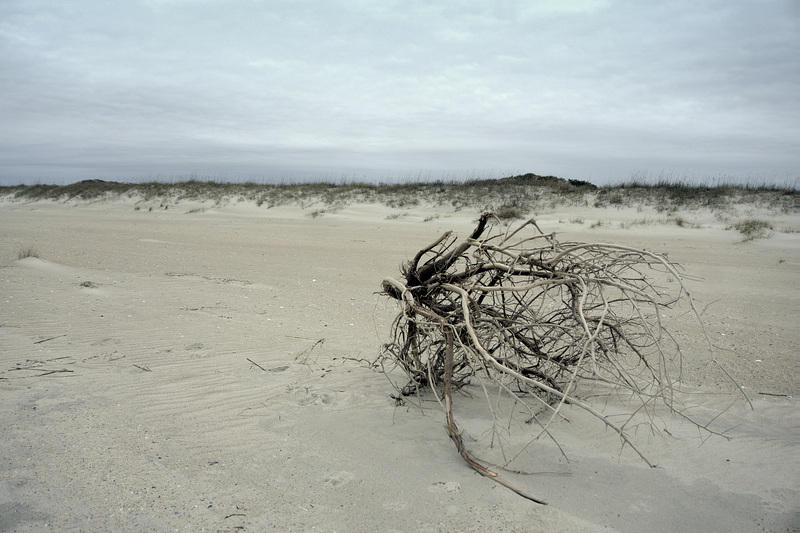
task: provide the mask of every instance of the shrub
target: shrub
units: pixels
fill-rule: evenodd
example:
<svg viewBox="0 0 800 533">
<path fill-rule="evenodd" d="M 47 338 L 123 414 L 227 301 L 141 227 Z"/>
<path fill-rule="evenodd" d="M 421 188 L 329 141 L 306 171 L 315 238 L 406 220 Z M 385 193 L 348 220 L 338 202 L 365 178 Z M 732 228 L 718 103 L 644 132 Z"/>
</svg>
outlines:
<svg viewBox="0 0 800 533">
<path fill-rule="evenodd" d="M 513 220 L 520 219 L 524 218 L 525 214 L 519 207 L 513 206 L 503 206 L 498 209 L 495 213 L 496 217 L 501 220 Z"/>
</svg>

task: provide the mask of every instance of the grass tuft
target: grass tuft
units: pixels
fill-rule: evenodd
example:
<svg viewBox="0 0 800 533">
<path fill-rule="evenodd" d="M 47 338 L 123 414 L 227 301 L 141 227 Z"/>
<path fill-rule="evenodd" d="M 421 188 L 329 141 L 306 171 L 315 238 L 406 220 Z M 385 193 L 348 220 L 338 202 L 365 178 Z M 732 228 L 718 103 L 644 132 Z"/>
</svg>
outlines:
<svg viewBox="0 0 800 533">
<path fill-rule="evenodd" d="M 39 253 L 35 248 L 31 247 L 27 247 L 19 250 L 17 259 L 23 259 L 31 257 L 39 258 Z"/>
<path fill-rule="evenodd" d="M 774 229 L 772 224 L 768 221 L 761 219 L 749 218 L 738 222 L 725 229 L 735 229 L 743 235 L 743 242 L 763 238 L 767 238 L 771 236 L 770 230 Z"/>
<path fill-rule="evenodd" d="M 496 210 L 494 214 L 496 215 L 498 219 L 505 221 L 516 220 L 524 218 L 525 214 L 522 209 L 516 206 L 503 206 Z"/>
</svg>

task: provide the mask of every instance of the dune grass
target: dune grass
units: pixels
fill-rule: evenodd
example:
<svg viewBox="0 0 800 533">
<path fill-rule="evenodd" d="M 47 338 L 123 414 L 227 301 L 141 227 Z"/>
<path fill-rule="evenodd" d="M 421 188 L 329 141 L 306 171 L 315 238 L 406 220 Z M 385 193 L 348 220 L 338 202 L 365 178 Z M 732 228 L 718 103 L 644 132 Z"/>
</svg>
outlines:
<svg viewBox="0 0 800 533">
<path fill-rule="evenodd" d="M 449 208 L 458 211 L 465 209 L 501 213 L 510 220 L 530 216 L 538 211 L 563 207 L 614 208 L 651 208 L 669 215 L 679 210 L 707 209 L 722 212 L 736 205 L 744 204 L 779 212 L 793 212 L 795 190 L 789 186 L 753 185 L 739 185 L 720 183 L 695 185 L 679 181 L 662 180 L 651 182 L 635 179 L 613 185 L 598 187 L 586 181 L 562 179 L 554 176 L 526 174 L 498 179 L 476 179 L 465 181 L 444 181 L 393 183 L 344 182 L 336 183 L 326 181 L 291 184 L 236 183 L 191 179 L 174 183 L 156 182 L 131 183 L 97 180 L 87 180 L 67 185 L 21 185 L 0 187 L 0 196 L 21 201 L 36 201 L 40 200 L 85 202 L 131 198 L 138 203 L 158 204 L 163 210 L 182 201 L 209 201 L 219 204 L 238 201 L 248 201 L 265 208 L 288 205 L 310 208 L 335 209 L 359 203 L 375 203 L 402 210 L 421 206 Z M 679 218 L 674 222 L 679 225 L 688 220 Z"/>
<path fill-rule="evenodd" d="M 19 250 L 17 256 L 19 260 L 31 257 L 38 258 L 40 257 L 38 252 L 35 248 L 28 246 L 30 247 L 25 247 Z"/>
<path fill-rule="evenodd" d="M 727 229 L 734 229 L 743 235 L 743 242 L 763 238 L 767 238 L 771 236 L 771 230 L 774 230 L 773 224 L 766 220 L 754 218 L 747 218 L 729 226 Z"/>
</svg>

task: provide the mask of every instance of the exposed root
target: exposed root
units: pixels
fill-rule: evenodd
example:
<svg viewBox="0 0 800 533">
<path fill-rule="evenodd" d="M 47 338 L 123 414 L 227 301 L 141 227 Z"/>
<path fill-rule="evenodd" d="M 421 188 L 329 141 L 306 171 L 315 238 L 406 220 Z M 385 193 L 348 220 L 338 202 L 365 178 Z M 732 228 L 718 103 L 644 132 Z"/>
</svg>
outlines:
<svg viewBox="0 0 800 533">
<path fill-rule="evenodd" d="M 383 291 L 400 302 L 401 310 L 392 327 L 393 341 L 383 347 L 382 360 L 400 365 L 410 379 L 401 392 L 407 396 L 427 387 L 440 392 L 448 434 L 465 461 L 478 472 L 541 504 L 545 502 L 522 491 L 479 463 L 466 449 L 453 415 L 453 392 L 479 378 L 523 407 L 541 427 L 535 438 L 548 433 L 553 422 L 561 418 L 562 407 L 567 403 L 591 413 L 613 431 L 650 466 L 654 466 L 631 440 L 628 425 L 636 416 L 654 420 L 657 405 L 686 418 L 674 399 L 674 385 L 681 379 L 681 350 L 663 325 L 663 311 L 685 301 L 697 320 L 701 320 L 677 266 L 661 254 L 613 244 L 560 243 L 552 233 L 546 235 L 533 220 L 503 231 L 490 213 L 485 213 L 470 237 L 460 243 L 449 231 L 421 250 L 401 268 L 403 282 L 389 277 L 382 282 Z M 575 394 L 580 382 L 600 383 L 606 392 L 625 392 L 635 403 L 625 421 L 615 422 Z M 544 407 L 549 414 L 541 419 L 535 415 Z M 506 460 L 504 468 L 519 455 Z"/>
</svg>

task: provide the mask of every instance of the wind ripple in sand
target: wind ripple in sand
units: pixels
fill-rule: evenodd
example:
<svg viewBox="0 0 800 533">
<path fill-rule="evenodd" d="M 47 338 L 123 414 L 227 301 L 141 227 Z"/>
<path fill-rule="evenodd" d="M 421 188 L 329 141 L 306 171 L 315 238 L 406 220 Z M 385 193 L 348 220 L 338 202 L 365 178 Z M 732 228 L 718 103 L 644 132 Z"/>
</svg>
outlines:
<svg viewBox="0 0 800 533">
<path fill-rule="evenodd" d="M 548 470 L 568 469 L 573 475 L 514 476 L 515 481 L 552 502 L 547 508 L 534 507 L 467 469 L 445 435 L 437 403 L 431 411 L 393 404 L 386 378 L 345 359 L 371 359 L 385 339 L 396 308 L 375 303 L 379 278 L 395 273 L 407 250 L 416 250 L 446 229 L 472 230 L 472 213 L 448 218 L 446 227 L 387 220 L 380 209 L 367 216 L 337 213 L 335 225 L 306 217 L 301 210 L 247 209 L 211 217 L 164 213 L 156 219 L 120 203 L 90 210 L 56 205 L 37 212 L 9 207 L 0 210 L 0 231 L 7 259 L 16 243 L 33 242 L 46 259 L 9 260 L 0 267 L 0 380 L 3 459 L 0 463 L 0 529 L 84 531 L 240 530 L 439 531 L 557 531 L 786 530 L 794 525 L 795 469 L 790 459 L 796 422 L 792 299 L 785 287 L 797 286 L 797 237 L 779 234 L 767 241 L 732 245 L 729 232 L 648 226 L 647 231 L 592 230 L 594 237 L 665 251 L 704 280 L 693 292 L 703 302 L 717 302 L 705 312 L 711 332 L 738 351 L 717 354 L 749 390 L 772 394 L 751 413 L 727 410 L 718 421 L 742 419 L 733 439 L 651 438 L 645 445 L 662 467 L 650 470 L 612 450 L 603 455 L 597 441 L 610 436 L 600 428 L 586 432 L 574 412 L 562 445 L 576 454 L 569 466 L 539 441 L 530 444 L 532 462 L 541 460 Z M 680 339 L 696 357 L 686 359 L 694 377 L 703 359 L 702 339 L 692 330 L 682 330 Z M 465 429 L 487 413 L 462 409 L 457 414 Z M 474 432 L 464 438 L 474 452 L 489 440 Z M 44 376 L 39 369 L 72 369 Z M 585 227 L 574 238 L 585 239 Z"/>
</svg>

